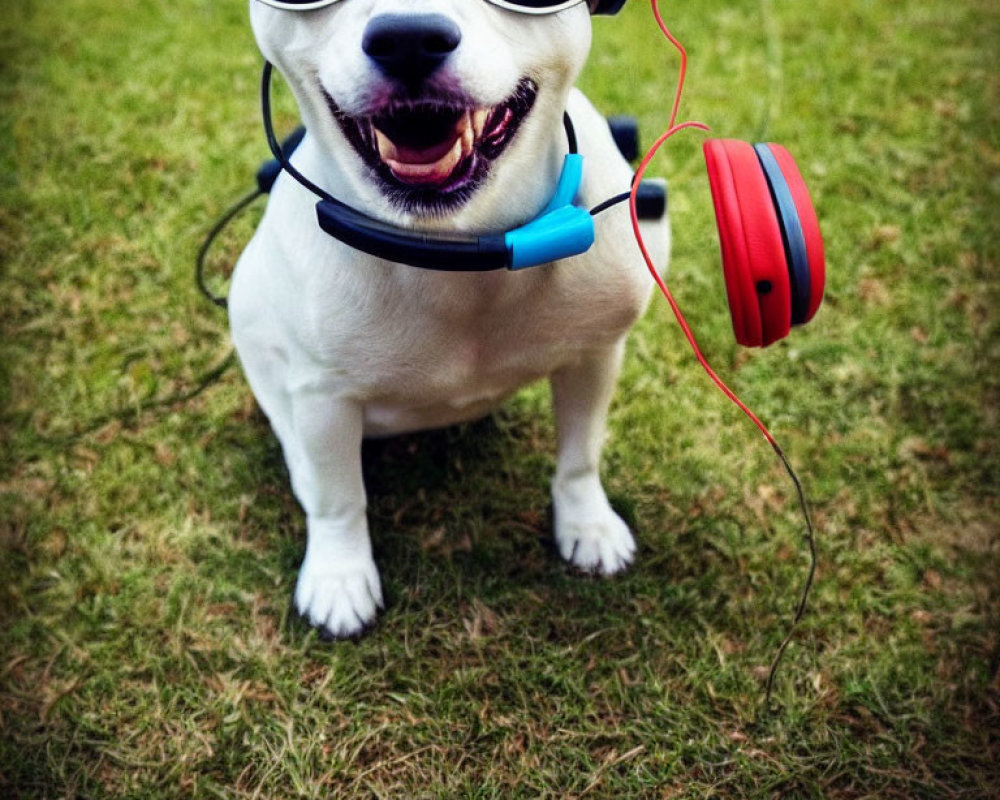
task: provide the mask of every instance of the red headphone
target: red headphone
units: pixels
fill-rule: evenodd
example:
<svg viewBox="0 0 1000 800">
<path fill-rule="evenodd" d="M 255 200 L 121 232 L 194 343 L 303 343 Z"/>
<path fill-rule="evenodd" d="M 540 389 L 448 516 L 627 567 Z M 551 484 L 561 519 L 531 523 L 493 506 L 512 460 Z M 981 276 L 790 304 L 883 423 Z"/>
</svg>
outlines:
<svg viewBox="0 0 1000 800">
<path fill-rule="evenodd" d="M 725 282 L 735 336 L 741 345 L 764 347 L 788 335 L 791 327 L 811 320 L 821 303 L 825 284 L 825 254 L 817 217 L 808 190 L 793 158 L 784 147 L 774 144 L 751 144 L 733 139 L 708 139 L 703 145 L 720 242 Z M 710 129 L 701 122 L 676 122 L 686 74 L 687 52 L 678 39 L 672 34 L 662 18 L 658 0 L 650 0 L 658 27 L 680 55 L 680 69 L 668 127 L 641 159 L 633 184 L 630 206 L 633 231 L 653 279 L 665 296 L 700 363 L 724 392 L 747 412 L 769 440 L 773 441 L 766 429 L 720 380 L 703 357 L 688 324 L 665 282 L 656 270 L 641 236 L 637 210 L 638 187 L 654 154 L 672 136 L 684 128 Z"/>
<path fill-rule="evenodd" d="M 825 283 L 825 256 L 818 220 L 807 188 L 792 156 L 784 147 L 774 144 L 751 144 L 733 139 L 709 139 L 703 145 L 719 235 L 728 301 L 737 342 L 746 346 L 766 346 L 788 335 L 791 326 L 804 324 L 814 316 L 821 302 Z"/>
</svg>

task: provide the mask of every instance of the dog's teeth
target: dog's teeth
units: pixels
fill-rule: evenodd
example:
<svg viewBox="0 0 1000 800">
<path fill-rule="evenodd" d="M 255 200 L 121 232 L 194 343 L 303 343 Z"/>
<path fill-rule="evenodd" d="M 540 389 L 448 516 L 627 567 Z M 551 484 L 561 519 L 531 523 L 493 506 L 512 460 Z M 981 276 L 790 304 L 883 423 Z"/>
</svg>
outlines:
<svg viewBox="0 0 1000 800">
<path fill-rule="evenodd" d="M 374 133 L 378 151 L 380 158 L 386 162 L 398 158 L 398 150 L 394 143 L 378 129 L 373 127 L 372 129 Z"/>
<path fill-rule="evenodd" d="M 477 135 L 474 124 L 473 113 L 467 112 L 463 119 L 461 135 L 462 155 L 463 158 L 468 157 L 473 151 Z"/>
<path fill-rule="evenodd" d="M 474 129 L 476 139 L 481 138 L 485 125 L 490 113 L 490 109 L 478 108 L 472 112 L 471 117 L 472 125 Z"/>
</svg>

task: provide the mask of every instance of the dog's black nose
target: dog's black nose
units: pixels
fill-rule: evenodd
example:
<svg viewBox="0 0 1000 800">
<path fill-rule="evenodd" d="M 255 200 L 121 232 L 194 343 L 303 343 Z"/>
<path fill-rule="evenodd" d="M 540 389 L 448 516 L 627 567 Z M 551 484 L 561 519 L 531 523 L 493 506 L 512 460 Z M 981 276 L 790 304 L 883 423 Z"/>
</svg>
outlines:
<svg viewBox="0 0 1000 800">
<path fill-rule="evenodd" d="M 366 27 L 362 42 L 363 51 L 374 61 L 383 73 L 412 87 L 418 85 L 436 71 L 461 42 L 461 31 L 452 20 L 442 14 L 382 14 L 371 19 Z"/>
</svg>

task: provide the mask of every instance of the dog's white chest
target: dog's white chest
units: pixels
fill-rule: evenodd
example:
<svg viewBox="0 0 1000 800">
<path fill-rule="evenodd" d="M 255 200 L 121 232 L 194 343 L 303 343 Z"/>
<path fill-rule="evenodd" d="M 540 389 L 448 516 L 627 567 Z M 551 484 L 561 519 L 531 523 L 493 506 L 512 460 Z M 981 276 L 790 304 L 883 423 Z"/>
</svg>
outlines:
<svg viewBox="0 0 1000 800">
<path fill-rule="evenodd" d="M 487 276 L 431 276 L 413 303 L 407 310 L 384 306 L 370 309 L 357 329 L 373 333 L 351 340 L 339 339 L 333 359 L 352 373 L 351 383 L 363 393 L 367 435 L 388 435 L 409 430 L 438 427 L 482 416 L 511 393 L 573 361 L 588 349 L 617 339 L 638 313 L 630 292 L 615 293 L 615 281 L 603 281 L 609 291 L 598 291 L 601 300 L 596 309 L 587 293 L 597 288 L 568 285 L 564 276 L 551 269 L 530 276 L 503 273 Z"/>
<path fill-rule="evenodd" d="M 475 338 L 468 338 L 462 341 L 452 341 L 445 349 L 425 352 L 395 364 L 384 364 L 378 379 L 369 385 L 365 405 L 365 433 L 372 436 L 389 435 L 401 432 L 444 426 L 482 416 L 517 389 L 548 373 L 542 364 L 552 359 L 538 357 L 538 353 L 499 352 L 498 348 Z"/>
</svg>

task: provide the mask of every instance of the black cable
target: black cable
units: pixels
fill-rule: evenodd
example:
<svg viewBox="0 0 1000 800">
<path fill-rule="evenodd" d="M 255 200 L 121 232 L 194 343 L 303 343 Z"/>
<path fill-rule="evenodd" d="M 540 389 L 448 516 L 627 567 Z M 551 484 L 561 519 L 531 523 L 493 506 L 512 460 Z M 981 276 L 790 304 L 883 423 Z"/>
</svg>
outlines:
<svg viewBox="0 0 1000 800">
<path fill-rule="evenodd" d="M 574 126 L 570 117 L 569 113 L 564 111 L 563 122 L 567 137 L 569 150 L 570 154 L 578 154 L 578 144 Z"/>
<path fill-rule="evenodd" d="M 266 136 L 269 147 L 274 156 L 289 175 L 304 187 L 320 198 L 338 206 L 350 208 L 310 181 L 293 166 L 284 152 L 274 131 L 271 111 L 270 90 L 270 85 L 273 68 L 270 62 L 265 60 L 261 80 L 261 101 L 263 121 Z"/>
<path fill-rule="evenodd" d="M 231 349 L 224 359 L 201 376 L 194 387 L 162 398 L 153 398 L 141 400 L 133 406 L 119 409 L 105 413 L 91 419 L 80 429 L 70 434 L 53 436 L 40 436 L 43 441 L 55 443 L 62 443 L 74 441 L 95 431 L 112 421 L 123 421 L 130 417 L 136 417 L 145 412 L 190 401 L 201 394 L 217 382 L 236 362 L 236 351 Z"/>
<path fill-rule="evenodd" d="M 771 444 L 794 484 L 805 523 L 805 533 L 810 555 L 810 563 L 806 579 L 792 622 L 786 635 L 780 644 L 769 669 L 764 699 L 765 709 L 769 707 L 775 676 L 786 649 L 792 638 L 800 621 L 804 615 L 808 598 L 813 583 L 817 565 L 817 554 L 814 529 L 805 494 L 800 480 L 784 453 L 776 443 Z"/>
<path fill-rule="evenodd" d="M 210 291 L 205 282 L 205 263 L 207 254 L 212 244 L 221 231 L 227 226 L 232 219 L 251 203 L 264 193 L 257 188 L 243 197 L 230 208 L 223 215 L 213 226 L 203 241 L 196 258 L 196 281 L 198 289 L 210 302 L 223 309 L 227 308 L 227 301 L 225 297 L 216 295 Z"/>
<path fill-rule="evenodd" d="M 600 203 L 596 206 L 590 209 L 591 216 L 595 216 L 612 207 L 620 203 L 628 201 L 631 195 L 631 192 L 624 192 L 614 196 Z"/>
<path fill-rule="evenodd" d="M 223 309 L 227 308 L 227 298 L 211 293 L 205 281 L 205 264 L 208 251 L 216 238 L 233 219 L 257 198 L 269 192 L 270 184 L 260 185 L 261 177 L 258 173 L 258 188 L 242 197 L 221 216 L 207 234 L 196 256 L 196 284 L 202 295 L 215 305 Z M 305 178 L 291 165 L 274 131 L 271 112 L 270 95 L 270 82 L 273 68 L 269 62 L 265 61 L 261 81 L 261 100 L 264 128 L 268 144 L 273 154 L 283 169 L 307 188 L 325 199 L 334 200 L 330 196 Z M 270 182 L 276 177 L 276 172 Z"/>
</svg>

